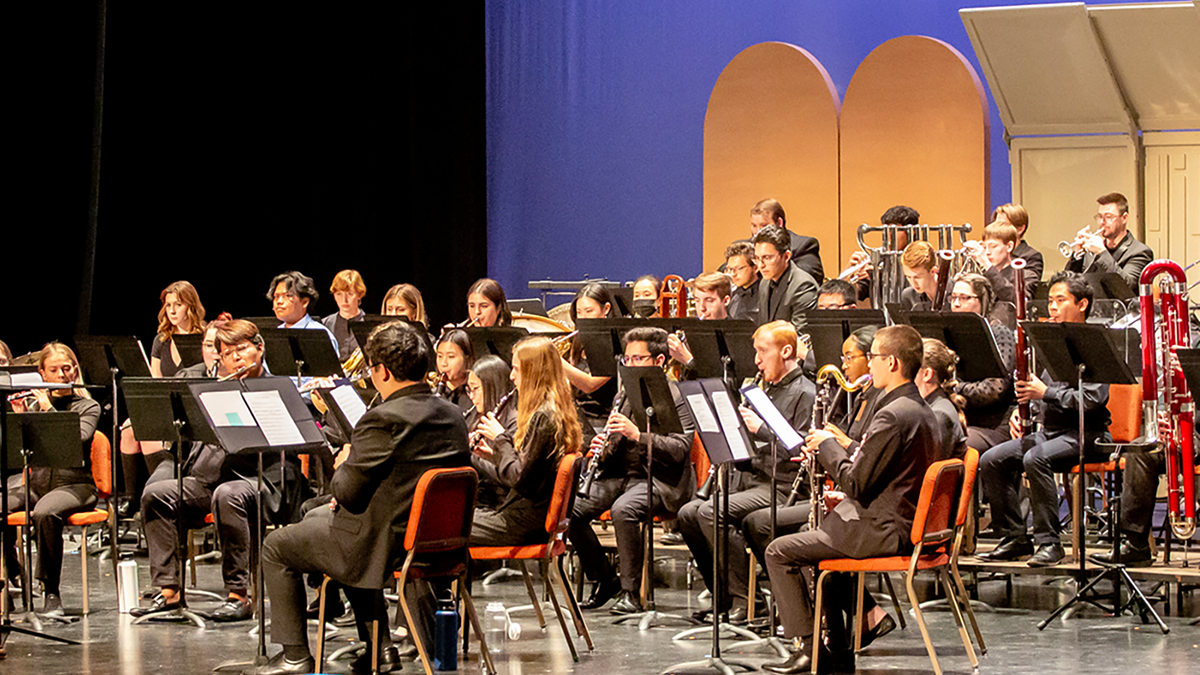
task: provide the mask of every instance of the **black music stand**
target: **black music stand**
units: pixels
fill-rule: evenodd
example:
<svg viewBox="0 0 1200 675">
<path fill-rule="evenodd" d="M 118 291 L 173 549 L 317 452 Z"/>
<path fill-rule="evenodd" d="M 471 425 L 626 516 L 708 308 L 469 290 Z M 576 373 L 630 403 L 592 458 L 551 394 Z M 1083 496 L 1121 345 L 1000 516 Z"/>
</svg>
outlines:
<svg viewBox="0 0 1200 675">
<path fill-rule="evenodd" d="M 217 440 L 207 427 L 198 403 L 187 386 L 191 380 L 180 378 L 139 378 L 129 377 L 121 381 L 135 437 L 139 441 L 160 441 L 174 446 L 176 462 L 177 502 L 175 514 L 177 571 L 179 582 L 178 604 L 147 613 L 134 619 L 133 624 L 155 621 L 187 621 L 203 629 L 207 625 L 202 617 L 189 609 L 187 602 L 186 566 L 188 558 L 186 527 L 180 511 L 184 492 L 183 487 L 186 459 L 184 455 L 185 442 L 217 444 Z"/>
<path fill-rule="evenodd" d="M 653 434 L 683 433 L 684 428 L 675 405 L 673 395 L 663 370 L 655 366 L 634 367 L 619 365 L 618 374 L 631 408 L 630 420 L 648 434 L 646 467 L 647 479 L 646 549 L 643 562 L 642 583 L 645 589 L 643 607 L 645 611 L 618 617 L 613 623 L 618 624 L 637 619 L 640 630 L 645 630 L 655 623 L 671 619 L 692 623 L 691 618 L 657 612 L 655 608 L 653 586 L 654 540 L 652 533 L 654 513 L 653 458 Z"/>
<path fill-rule="evenodd" d="M 673 665 L 664 670 L 663 674 L 702 669 L 714 669 L 726 674 L 732 674 L 734 666 L 756 671 L 755 666 L 739 661 L 728 661 L 720 655 L 720 635 L 723 630 L 749 639 L 744 644 L 766 642 L 749 630 L 729 623 L 727 611 L 722 611 L 718 617 L 717 608 L 725 605 L 728 566 L 722 562 L 728 559 L 728 541 L 726 524 L 728 520 L 729 467 L 734 461 L 750 459 L 752 442 L 746 431 L 723 379 L 712 378 L 702 380 L 678 383 L 679 390 L 696 424 L 696 431 L 700 436 L 712 466 L 718 467 L 718 488 L 710 492 L 713 515 L 713 586 L 711 590 L 713 601 L 713 621 L 711 627 L 705 626 L 687 629 L 673 636 L 672 640 L 682 640 L 711 630 L 711 653 L 707 658 Z"/>
<path fill-rule="evenodd" d="M 619 356 L 623 354 L 622 337 L 626 331 L 637 326 L 645 325 L 642 320 L 626 319 L 578 319 L 575 326 L 579 332 L 577 336 L 587 360 L 590 374 L 597 377 L 613 377 L 617 375 L 617 361 Z"/>
<path fill-rule="evenodd" d="M 328 444 L 292 381 L 281 377 L 260 377 L 222 382 L 190 382 L 187 387 L 199 402 L 205 424 L 209 431 L 227 452 L 233 454 L 253 454 L 257 456 L 256 489 L 257 520 L 256 527 L 257 544 L 261 547 L 263 539 L 263 454 L 267 452 L 281 452 L 281 474 L 284 470 L 282 455 L 287 453 L 302 454 L 326 449 Z M 255 556 L 255 600 L 258 623 L 258 647 L 255 659 L 250 662 L 227 662 L 214 667 L 215 671 L 238 670 L 267 663 L 264 584 L 260 553 Z M 310 331 L 326 337 L 324 331 Z"/>
<path fill-rule="evenodd" d="M 1070 382 L 1074 380 L 1081 395 L 1084 383 L 1111 384 L 1135 384 L 1136 379 L 1125 362 L 1110 330 L 1105 327 L 1079 323 L 1047 323 L 1024 321 L 1020 325 L 1039 356 L 1038 362 L 1059 382 Z M 1119 567 L 1107 569 L 1078 590 L 1074 596 L 1058 607 L 1046 618 L 1037 624 L 1042 631 L 1052 620 L 1078 602 L 1088 603 L 1111 615 L 1120 614 L 1121 607 L 1105 607 L 1097 596 L 1089 594 L 1097 583 Z M 1074 496 L 1077 511 L 1081 511 L 1084 500 L 1085 430 L 1085 411 L 1083 405 L 1078 405 L 1078 465 L 1080 474 Z M 1087 578 L 1086 561 L 1086 542 L 1082 518 L 1073 525 L 1078 568 L 1076 572 L 1077 584 Z M 1130 586 L 1138 593 L 1136 586 Z"/>
<path fill-rule="evenodd" d="M 1175 353 L 1180 361 L 1188 387 L 1194 400 L 1200 390 L 1200 349 L 1176 349 Z M 1190 539 L 1184 542 L 1185 549 L 1184 566 L 1188 566 L 1186 553 L 1190 548 Z M 1200 625 L 1200 616 L 1188 624 L 1192 626 Z M 1185 477 L 1194 481 L 1195 475 Z M 1170 539 L 1168 538 L 1167 554 L 1169 556 L 1169 545 Z"/>
<path fill-rule="evenodd" d="M 471 343 L 476 359 L 489 354 L 497 356 L 503 360 L 507 365 L 511 366 L 513 348 L 518 341 L 529 335 L 529 330 L 519 327 L 468 327 L 460 329 L 466 333 Z"/>
<path fill-rule="evenodd" d="M 815 361 L 815 370 L 819 371 L 825 365 L 841 365 L 841 347 L 854 331 L 867 326 L 883 327 L 885 323 L 884 311 L 879 309 L 848 309 L 846 310 L 811 310 L 806 312 L 807 322 L 806 332 L 810 335 Z"/>
<path fill-rule="evenodd" d="M 111 388 L 112 435 L 110 439 L 113 448 L 120 448 L 120 423 L 118 400 L 118 390 L 121 379 L 126 376 L 147 377 L 151 376 L 148 359 L 141 345 L 134 336 L 77 336 L 75 340 L 77 355 L 86 381 Z M 118 553 L 119 545 L 117 508 L 112 508 L 109 516 L 110 556 L 113 567 L 114 580 L 119 578 L 118 567 Z M 112 490 L 116 491 L 118 483 L 118 470 L 121 464 L 115 457 L 118 451 L 114 450 L 111 466 Z"/>
<path fill-rule="evenodd" d="M 5 415 L 3 423 L 4 434 L 3 461 L 4 469 L 18 461 L 22 466 L 24 500 L 27 527 L 32 527 L 32 522 L 28 515 L 30 511 L 30 471 L 33 466 L 64 469 L 82 467 L 78 458 L 80 421 L 78 412 L 54 412 Z M 8 574 L 6 562 L 0 557 L 5 582 L 3 598 L 3 621 L 0 625 L 0 639 L 6 639 L 7 633 L 16 632 L 74 645 L 82 643 L 44 633 L 38 616 L 33 609 L 32 586 L 32 536 L 27 536 L 22 551 L 25 578 L 22 584 L 22 599 L 25 612 L 25 620 L 33 629 L 27 629 L 13 626 L 8 615 Z M 50 619 L 66 623 L 74 622 L 77 618 L 46 616 Z M 3 502 L 7 506 L 7 475 L 4 479 Z M 0 403 L 0 410 L 7 407 Z"/>
<path fill-rule="evenodd" d="M 548 318 L 548 314 L 543 300 L 539 298 L 516 299 L 508 298 L 507 303 L 510 310 L 514 315 L 521 314 L 542 316 Z"/>
<path fill-rule="evenodd" d="M 756 327 L 753 321 L 732 319 L 703 321 L 696 319 L 678 320 L 678 330 L 684 331 L 689 349 L 693 356 L 692 370 L 698 378 L 724 378 L 728 376 L 732 367 L 734 378 L 737 374 L 752 377 L 757 368 L 754 364 L 755 355 L 752 337 Z"/>
<path fill-rule="evenodd" d="M 339 377 L 344 376 L 338 354 L 326 330 L 311 329 L 259 328 L 264 342 L 266 364 L 272 374 L 296 377 Z"/>
<path fill-rule="evenodd" d="M 961 359 L 956 366 L 959 378 L 965 381 L 978 381 L 990 378 L 1000 378 L 1010 376 L 996 345 L 991 326 L 983 316 L 969 312 L 958 313 L 936 312 L 906 312 L 903 318 L 924 338 L 937 339 L 961 356 L 969 354 L 970 358 Z"/>
<path fill-rule="evenodd" d="M 423 322 L 415 321 L 403 316 L 398 316 L 367 314 L 362 320 L 349 323 L 350 331 L 354 336 L 360 348 L 365 348 L 370 335 L 378 326 L 395 322 L 405 323 L 417 330 L 424 340 L 432 353 L 434 348 L 434 344 L 427 327 Z"/>
<path fill-rule="evenodd" d="M 195 365 L 203 362 L 203 349 L 202 347 L 204 335 L 201 333 L 193 333 L 191 334 L 176 334 L 172 336 L 172 341 L 175 345 L 180 355 L 181 359 L 179 366 L 181 369 Z"/>
<path fill-rule="evenodd" d="M 322 395 L 335 422 L 343 431 L 344 438 L 349 439 L 355 426 L 367 410 L 367 404 L 363 401 L 356 388 L 348 384 L 341 384 L 333 388 L 325 391 Z M 330 415 L 326 415 L 326 422 L 329 422 Z M 355 398 L 350 398 L 344 394 L 351 394 Z"/>
</svg>

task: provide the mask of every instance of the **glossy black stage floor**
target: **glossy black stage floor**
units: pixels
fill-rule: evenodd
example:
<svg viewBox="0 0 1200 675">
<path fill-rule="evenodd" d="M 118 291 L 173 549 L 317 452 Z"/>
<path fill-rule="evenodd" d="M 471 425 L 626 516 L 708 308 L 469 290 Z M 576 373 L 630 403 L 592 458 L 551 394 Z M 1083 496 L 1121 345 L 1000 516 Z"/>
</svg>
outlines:
<svg viewBox="0 0 1200 675">
<path fill-rule="evenodd" d="M 1172 602 L 1170 615 L 1164 617 L 1172 632 L 1165 636 L 1131 616 L 1109 618 L 1087 608 L 1038 632 L 1035 625 L 1055 606 L 1075 591 L 1074 583 L 1066 576 L 1024 574 L 1007 578 L 980 581 L 979 599 L 993 608 L 976 605 L 977 616 L 989 650 L 980 662 L 981 673 L 1183 674 L 1200 671 L 1200 628 L 1187 625 L 1200 612 L 1200 603 L 1191 592 Z M 83 646 L 65 646 L 16 634 L 7 642 L 8 658 L 0 662 L 1 672 L 43 675 L 71 674 L 206 673 L 221 661 L 254 656 L 257 640 L 248 633 L 256 623 L 212 624 L 205 630 L 186 625 L 130 625 L 131 618 L 117 614 L 117 598 L 109 564 L 91 564 L 91 614 L 67 626 L 46 622 L 45 631 L 82 641 Z M 579 639 L 580 663 L 573 663 L 551 611 L 546 631 L 539 630 L 534 614 L 530 611 L 517 615 L 523 629 L 519 640 L 509 642 L 502 673 L 529 675 L 537 673 L 658 673 L 672 664 L 704 658 L 709 649 L 708 634 L 695 641 L 671 641 L 679 627 L 656 627 L 643 632 L 630 625 L 614 625 L 606 610 L 586 613 L 596 647 L 590 654 Z M 906 630 L 897 630 L 863 651 L 857 660 L 858 672 L 930 672 L 930 664 L 915 624 L 911 619 Z M 702 583 L 687 591 L 685 557 L 677 547 L 659 547 L 658 577 L 663 584 L 656 593 L 660 611 L 687 614 L 705 604 L 697 600 Z M 971 670 L 949 611 L 933 609 L 925 613 L 945 672 L 968 674 Z M 529 603 L 519 576 L 485 585 L 476 582 L 475 597 L 481 612 L 488 601 L 503 601 L 508 607 Z M 67 556 L 63 577 L 63 601 L 69 613 L 81 611 L 78 553 Z M 220 590 L 219 564 L 199 564 L 199 589 Z M 758 664 L 777 659 L 765 650 L 739 651 L 722 646 L 724 653 Z M 470 660 L 459 664 L 459 674 L 481 672 L 474 644 Z M 329 664 L 326 672 L 349 673 L 348 660 Z M 145 558 L 138 560 L 142 589 L 149 588 Z M 419 664 L 408 662 L 402 672 L 421 673 Z M 931 597 L 930 585 L 917 588 L 923 598 Z M 192 605 L 202 608 L 214 605 L 196 600 Z M 1149 580 L 1141 583 L 1147 592 L 1155 585 Z"/>
</svg>

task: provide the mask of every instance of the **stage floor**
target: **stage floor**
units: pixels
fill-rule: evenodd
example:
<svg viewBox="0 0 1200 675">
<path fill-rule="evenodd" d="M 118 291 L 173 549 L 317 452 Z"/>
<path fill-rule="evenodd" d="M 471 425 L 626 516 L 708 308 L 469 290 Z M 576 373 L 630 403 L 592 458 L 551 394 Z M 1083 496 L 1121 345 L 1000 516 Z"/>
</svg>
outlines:
<svg viewBox="0 0 1200 675">
<path fill-rule="evenodd" d="M 994 609 L 976 609 L 989 652 L 981 659 L 980 672 L 1007 673 L 1169 674 L 1195 672 L 1200 661 L 1200 628 L 1188 626 L 1189 617 L 1200 613 L 1200 604 L 1188 593 L 1165 619 L 1172 632 L 1166 636 L 1132 616 L 1109 618 L 1092 609 L 1085 609 L 1038 631 L 1035 624 L 1075 590 L 1070 577 L 1026 574 L 1012 577 L 1011 594 L 1005 581 L 980 581 L 980 598 Z M 183 625 L 130 625 L 131 618 L 118 614 L 111 565 L 91 565 L 91 614 L 67 626 L 45 622 L 45 631 L 84 642 L 83 646 L 67 646 L 16 634 L 7 641 L 8 656 L 0 667 L 6 672 L 42 675 L 75 674 L 206 673 L 225 660 L 254 657 L 258 639 L 248 634 L 254 623 L 212 624 L 205 630 Z M 614 625 L 606 611 L 585 613 L 597 649 L 589 654 L 579 638 L 580 662 L 574 665 L 551 611 L 547 630 L 540 631 L 532 611 L 518 616 L 523 629 L 520 639 L 509 643 L 504 673 L 528 675 L 539 673 L 659 673 L 676 663 L 701 659 L 709 652 L 709 631 L 696 641 L 671 641 L 678 628 L 659 627 L 640 632 L 636 626 Z M 902 597 L 909 619 L 907 630 L 897 630 L 864 651 L 858 658 L 858 672 L 928 672 L 931 667 L 906 599 Z M 696 598 L 703 585 L 697 580 L 692 591 L 685 590 L 685 566 L 677 551 L 664 550 L 657 576 L 671 587 L 656 591 L 660 611 L 687 614 L 703 605 Z M 932 609 L 925 614 L 945 672 L 969 673 L 971 669 L 949 611 Z M 497 599 L 510 606 L 529 602 L 518 576 L 486 586 L 475 583 L 478 609 Z M 64 571 L 64 603 L 69 612 L 80 612 L 79 555 L 68 554 Z M 740 651 L 723 645 L 723 654 L 757 665 L 776 658 L 764 650 Z M 200 563 L 199 588 L 219 590 L 219 564 Z M 470 661 L 460 664 L 459 673 L 480 673 L 474 644 Z M 148 569 L 144 558 L 138 560 L 142 587 L 148 589 Z M 348 673 L 348 661 L 330 664 L 327 672 Z M 420 673 L 419 664 L 408 662 L 403 672 Z M 917 590 L 923 597 L 931 591 L 927 584 Z M 193 602 L 200 609 L 214 604 Z M 888 606 L 882 593 L 875 596 Z"/>
</svg>

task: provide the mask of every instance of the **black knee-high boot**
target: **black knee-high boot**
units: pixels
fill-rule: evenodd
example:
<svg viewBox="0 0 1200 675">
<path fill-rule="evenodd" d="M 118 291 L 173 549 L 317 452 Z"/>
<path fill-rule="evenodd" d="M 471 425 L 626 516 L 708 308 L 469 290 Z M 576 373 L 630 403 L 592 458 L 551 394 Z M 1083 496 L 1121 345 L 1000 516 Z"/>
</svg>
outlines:
<svg viewBox="0 0 1200 675">
<path fill-rule="evenodd" d="M 139 511 L 142 493 L 149 475 L 146 463 L 141 453 L 131 454 L 121 453 L 121 460 L 126 500 L 118 506 L 118 515 L 122 518 L 130 518 Z"/>
</svg>

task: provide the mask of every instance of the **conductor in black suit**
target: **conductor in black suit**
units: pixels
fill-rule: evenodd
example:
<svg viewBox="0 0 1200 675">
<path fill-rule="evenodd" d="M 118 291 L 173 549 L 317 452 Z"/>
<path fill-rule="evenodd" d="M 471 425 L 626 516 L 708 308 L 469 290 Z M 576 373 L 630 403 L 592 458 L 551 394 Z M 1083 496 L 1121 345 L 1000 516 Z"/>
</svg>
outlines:
<svg viewBox="0 0 1200 675">
<path fill-rule="evenodd" d="M 910 326 L 897 325 L 877 331 L 868 361 L 873 385 L 881 393 L 860 447 L 851 455 L 827 430 L 812 430 L 806 439 L 805 450 L 814 453 L 845 496 L 815 530 L 781 537 L 766 548 L 767 566 L 786 636 L 802 640 L 802 646 L 786 662 L 763 665 L 770 672 L 801 673 L 811 670 L 812 649 L 819 636 L 813 636 L 812 598 L 808 596 L 813 566 L 826 559 L 904 555 L 912 551 L 910 535 L 925 471 L 938 451 L 939 439 L 935 417 L 913 381 L 923 362 L 923 345 L 918 332 Z M 854 660 L 843 613 L 852 611 L 853 588 L 846 577 L 838 575 L 828 580 L 825 622 L 828 629 L 828 659 L 822 654 L 822 663 L 830 664 L 829 672 L 854 672 Z M 800 565 L 802 573 L 797 575 L 790 570 Z"/>
<path fill-rule="evenodd" d="M 759 230 L 752 240 L 755 250 L 756 263 L 762 276 L 758 293 L 759 310 L 757 320 L 759 326 L 779 320 L 790 321 L 800 333 L 806 324 L 805 312 L 816 307 L 819 285 L 810 274 L 790 263 L 792 253 L 788 248 L 787 231 L 778 226 L 770 225 Z"/>
<path fill-rule="evenodd" d="M 1152 250 L 1143 243 L 1135 239 L 1128 229 L 1128 203 L 1125 195 L 1113 192 L 1097 198 L 1099 207 L 1094 219 L 1100 227 L 1096 233 L 1089 233 L 1086 227 L 1081 230 L 1072 244 L 1073 250 L 1083 249 L 1084 255 L 1081 259 L 1070 258 L 1064 270 L 1082 273 L 1118 273 L 1134 294 L 1138 293 L 1141 273 L 1154 257 Z"/>
<path fill-rule="evenodd" d="M 264 576 L 272 607 L 272 641 L 283 645 L 283 651 L 255 671 L 260 674 L 311 673 L 316 665 L 309 652 L 305 614 L 306 596 L 303 574 L 325 573 L 343 586 L 357 620 L 360 640 L 369 641 L 371 620 L 379 619 L 383 627 L 379 632 L 380 670 L 398 668 L 400 659 L 391 642 L 382 590 L 404 555 L 403 541 L 416 487 L 421 476 L 428 469 L 469 466 L 470 454 L 466 427 L 458 407 L 434 396 L 423 380 L 429 364 L 430 351 L 417 331 L 405 323 L 389 323 L 374 329 L 364 350 L 373 383 L 384 401 L 366 413 L 353 430 L 349 452 L 339 456 L 330 487 L 334 500 L 329 508 L 314 508 L 302 522 L 279 529 L 267 536 L 262 549 Z M 351 665 L 355 672 L 369 671 L 370 652 Z"/>
<path fill-rule="evenodd" d="M 820 257 L 819 242 L 816 238 L 798 234 L 787 228 L 784 210 L 780 203 L 771 197 L 757 203 L 751 210 L 750 228 L 752 237 L 767 225 L 775 225 L 783 229 L 788 237 L 787 247 L 791 254 L 791 261 L 798 267 L 812 276 L 818 285 L 824 281 L 823 267 Z"/>
</svg>

